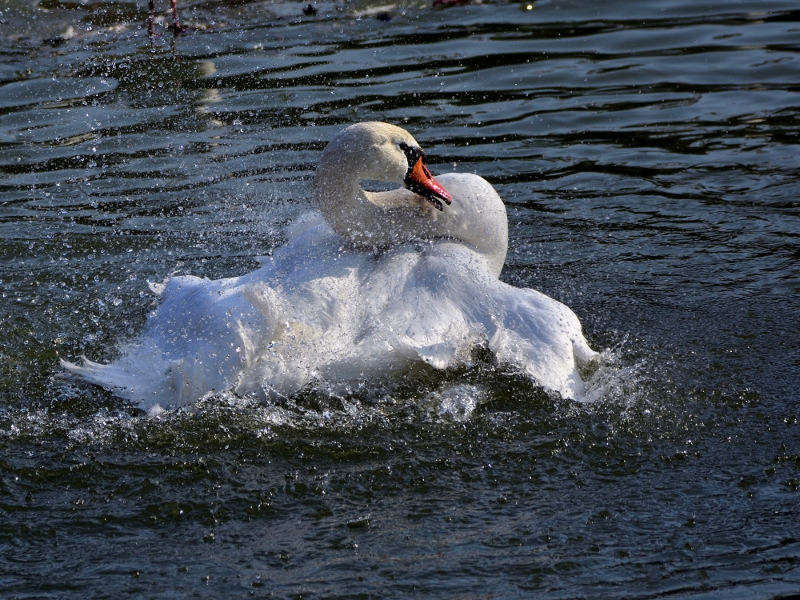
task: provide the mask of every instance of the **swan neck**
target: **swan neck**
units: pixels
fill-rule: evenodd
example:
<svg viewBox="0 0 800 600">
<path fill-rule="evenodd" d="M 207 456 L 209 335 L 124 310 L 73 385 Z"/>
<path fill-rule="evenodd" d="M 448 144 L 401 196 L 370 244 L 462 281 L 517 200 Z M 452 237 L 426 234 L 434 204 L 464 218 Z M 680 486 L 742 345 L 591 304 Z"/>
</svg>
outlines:
<svg viewBox="0 0 800 600">
<path fill-rule="evenodd" d="M 371 202 L 370 194 L 361 187 L 360 182 L 362 175 L 358 162 L 350 161 L 347 153 L 324 152 L 314 178 L 312 189 L 314 201 L 326 221 L 336 233 L 352 244 L 358 246 L 371 245 L 368 240 L 370 231 L 375 229 L 377 217 L 375 211 L 377 207 Z"/>
</svg>

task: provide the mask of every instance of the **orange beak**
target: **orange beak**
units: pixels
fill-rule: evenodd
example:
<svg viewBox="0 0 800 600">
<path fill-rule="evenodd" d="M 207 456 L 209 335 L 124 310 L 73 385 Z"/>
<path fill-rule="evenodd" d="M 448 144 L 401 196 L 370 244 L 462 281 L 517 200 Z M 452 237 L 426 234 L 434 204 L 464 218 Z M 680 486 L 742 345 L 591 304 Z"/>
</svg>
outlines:
<svg viewBox="0 0 800 600">
<path fill-rule="evenodd" d="M 442 200 L 449 205 L 452 201 L 452 197 L 442 185 L 437 182 L 430 172 L 425 164 L 422 156 L 419 156 L 405 178 L 406 187 L 413 192 L 424 197 L 430 202 L 439 210 L 443 210 Z"/>
</svg>

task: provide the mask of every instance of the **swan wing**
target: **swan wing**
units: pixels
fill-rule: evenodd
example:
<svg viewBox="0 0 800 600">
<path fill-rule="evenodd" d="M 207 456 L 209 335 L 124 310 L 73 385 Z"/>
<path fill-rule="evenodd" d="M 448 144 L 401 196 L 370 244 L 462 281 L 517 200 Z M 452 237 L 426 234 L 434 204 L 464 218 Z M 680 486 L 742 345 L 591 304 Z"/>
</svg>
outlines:
<svg viewBox="0 0 800 600">
<path fill-rule="evenodd" d="M 438 368 L 446 368 L 468 359 L 471 349 L 482 340 L 502 363 L 518 369 L 534 379 L 541 386 L 570 398 L 580 397 L 583 387 L 577 368 L 597 355 L 587 344 L 577 317 L 567 306 L 534 290 L 517 288 L 498 280 L 486 266 L 484 257 L 458 244 L 441 242 L 420 254 L 400 253 L 391 261 L 384 261 L 378 273 L 371 273 L 367 295 L 372 299 L 383 293 L 382 308 L 371 317 L 374 323 L 400 340 L 422 360 Z"/>
</svg>

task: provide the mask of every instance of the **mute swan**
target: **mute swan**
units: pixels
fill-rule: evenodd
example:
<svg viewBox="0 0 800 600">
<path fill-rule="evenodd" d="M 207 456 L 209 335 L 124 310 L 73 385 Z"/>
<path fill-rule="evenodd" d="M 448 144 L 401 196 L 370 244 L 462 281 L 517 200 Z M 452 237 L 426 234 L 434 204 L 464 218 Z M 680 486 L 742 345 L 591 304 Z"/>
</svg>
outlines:
<svg viewBox="0 0 800 600">
<path fill-rule="evenodd" d="M 290 240 L 256 271 L 244 276 L 213 281 L 190 276 L 174 277 L 155 289 L 164 298 L 156 312 L 149 317 L 140 340 L 124 348 L 120 359 L 110 364 L 61 362 L 66 371 L 139 403 L 144 408 L 190 404 L 211 391 L 231 390 L 238 394 L 265 397 L 288 396 L 313 383 L 336 387 L 399 374 L 421 361 L 441 370 L 464 361 L 477 344 L 487 345 L 499 361 L 527 374 L 543 387 L 570 398 L 580 397 L 583 385 L 577 367 L 597 356 L 586 342 L 576 315 L 566 306 L 534 290 L 516 288 L 499 281 L 507 249 L 507 215 L 502 201 L 490 184 L 476 175 L 452 173 L 435 179 L 425 165 L 425 154 L 408 132 L 390 124 L 371 122 L 350 126 L 333 139 L 323 151 L 313 183 L 313 197 L 320 212 L 301 219 L 290 233 Z M 366 192 L 360 183 L 365 180 L 391 181 L 404 187 L 384 192 Z"/>
</svg>

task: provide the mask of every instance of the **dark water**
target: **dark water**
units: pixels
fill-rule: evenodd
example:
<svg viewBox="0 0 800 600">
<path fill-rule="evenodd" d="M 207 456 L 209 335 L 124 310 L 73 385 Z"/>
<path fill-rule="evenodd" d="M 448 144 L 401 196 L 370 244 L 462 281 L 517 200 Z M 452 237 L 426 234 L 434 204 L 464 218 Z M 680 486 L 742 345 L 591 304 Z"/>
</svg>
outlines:
<svg viewBox="0 0 800 600">
<path fill-rule="evenodd" d="M 488 3 L 440 9 L 412 1 L 385 9 L 366 2 L 319 3 L 317 16 L 303 16 L 301 2 L 205 2 L 182 5 L 192 31 L 174 40 L 168 31 L 148 41 L 142 8 L 130 2 L 5 1 L 0 19 L 0 596 L 22 598 L 189 597 L 650 598 L 654 597 L 781 598 L 800 591 L 800 202 L 800 12 L 792 2 L 578 2 Z M 60 378 L 57 358 L 113 359 L 119 342 L 135 337 L 153 304 L 146 284 L 180 272 L 213 277 L 245 273 L 285 239 L 286 226 L 310 208 L 309 183 L 320 149 L 344 125 L 373 118 L 406 126 L 429 152 L 434 172 L 473 171 L 491 179 L 508 205 L 512 241 L 503 279 L 562 299 L 578 313 L 593 347 L 605 350 L 611 364 L 603 397 L 589 403 L 562 402 L 478 355 L 473 367 L 443 374 L 425 372 L 398 389 L 356 390 L 344 399 L 305 394 L 277 407 L 224 396 L 155 420 L 103 391 Z"/>
</svg>

